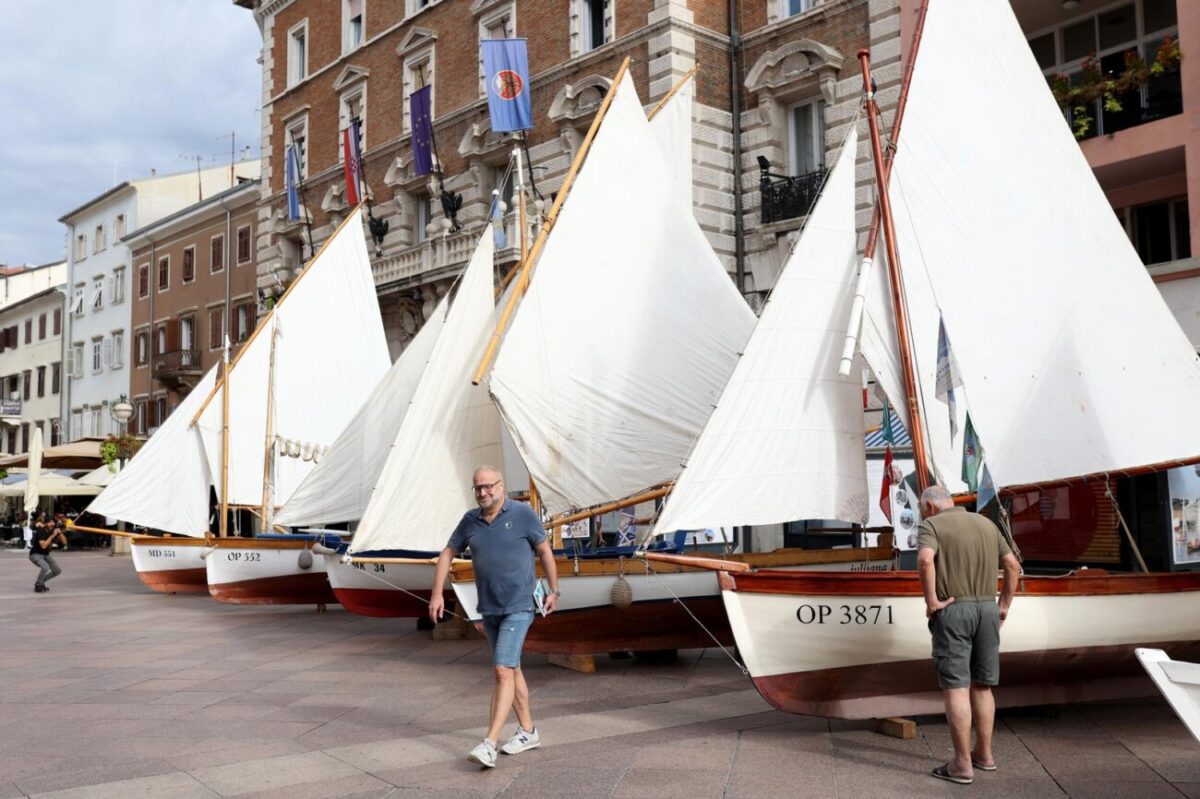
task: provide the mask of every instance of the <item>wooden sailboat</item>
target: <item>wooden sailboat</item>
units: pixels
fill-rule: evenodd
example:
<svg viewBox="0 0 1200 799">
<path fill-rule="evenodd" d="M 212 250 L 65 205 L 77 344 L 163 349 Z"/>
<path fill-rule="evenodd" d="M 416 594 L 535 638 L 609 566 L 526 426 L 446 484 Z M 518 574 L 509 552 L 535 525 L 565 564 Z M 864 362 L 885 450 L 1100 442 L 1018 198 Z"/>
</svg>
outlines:
<svg viewBox="0 0 1200 799">
<path fill-rule="evenodd" d="M 986 454 L 985 464 L 1002 493 L 1068 483 L 1093 483 L 1197 461 L 1200 430 L 1183 419 L 1200 398 L 1200 371 L 1194 351 L 1154 287 L 1070 134 L 1006 0 L 931 1 L 905 83 L 908 126 L 898 137 L 890 175 L 879 144 L 877 110 L 869 93 L 867 105 L 888 268 L 868 276 L 859 349 L 891 398 L 907 409 L 920 481 L 932 475 L 953 490 L 962 490 L 962 423 L 967 411 Z M 759 692 L 777 708 L 797 713 L 852 718 L 942 711 L 916 573 L 800 574 L 727 563 L 719 565 L 722 596 L 738 646 Z M 1162 648 L 1171 658 L 1195 660 L 1199 649 L 1194 618 L 1200 607 L 1200 573 L 1118 574 L 1090 568 L 1052 577 L 1024 575 L 1001 636 L 1000 706 L 1111 698 L 1153 691 L 1133 656 L 1136 647 Z M 947 417 L 953 410 L 937 396 L 938 330 L 944 324 L 961 379 L 956 430 Z M 664 515 L 686 492 L 691 460 Z M 863 52 L 864 85 L 870 87 L 869 63 Z M 708 497 L 715 503 L 737 501 L 726 494 Z M 849 318 L 852 303 L 837 300 Z"/>
<path fill-rule="evenodd" d="M 353 521 L 359 523 L 349 547 L 323 555 L 333 593 L 349 610 L 369 616 L 425 616 L 434 574 L 433 561 L 469 503 L 471 472 L 478 463 L 500 462 L 501 422 L 484 389 L 472 386 L 469 378 L 495 320 L 492 281 L 494 248 L 491 225 L 481 231 L 479 243 L 459 282 L 440 302 L 432 316 L 322 460 L 276 517 L 277 523 L 289 525 Z"/>
<path fill-rule="evenodd" d="M 204 538 L 209 530 L 209 493 L 212 480 L 199 433 L 190 426 L 191 417 L 215 386 L 219 367 L 213 367 L 128 464 L 87 508 L 87 512 L 166 532 L 170 536 L 136 535 L 130 537 L 133 564 L 141 581 L 153 590 L 169 593 L 203 593 L 207 591 L 206 569 L 203 557 L 208 546 Z"/>
<path fill-rule="evenodd" d="M 314 544 L 337 546 L 341 538 L 324 534 L 276 534 L 275 514 L 307 476 L 388 369 L 390 361 L 363 232 L 361 208 L 351 212 L 299 274 L 242 347 L 219 384 L 192 419 L 205 445 L 210 473 L 222 475 L 217 492 L 223 508 L 248 508 L 257 515 L 258 533 L 255 538 L 210 538 L 211 553 L 205 559 L 209 594 L 221 601 L 239 604 L 324 604 L 335 600 L 325 575 L 325 559 L 313 555 Z"/>
<path fill-rule="evenodd" d="M 677 154 L 691 149 L 690 83 L 664 107 L 669 112 L 648 120 L 624 66 L 616 77 L 576 160 L 582 165 L 558 196 L 558 203 L 525 264 L 526 271 L 536 263 L 536 278 L 518 277 L 518 296 L 528 287 L 490 373 L 489 388 L 549 513 L 557 515 L 627 497 L 617 508 L 653 497 L 641 492 L 670 480 L 701 430 L 756 320 L 693 218 L 689 157 L 681 168 Z M 554 616 L 537 620 L 526 637 L 526 651 L 554 653 L 596 653 L 618 649 L 649 650 L 703 646 L 729 636 L 714 576 L 685 563 L 652 575 L 614 555 L 559 559 L 558 568 L 562 597 Z M 870 550 L 743 554 L 747 562 L 802 568 L 887 568 L 893 552 L 887 547 Z M 468 562 L 452 568 L 453 586 L 462 606 L 477 620 L 474 575 Z M 703 616 L 703 628 L 673 599 L 683 597 Z M 620 233 L 595 246 L 599 222 Z M 861 451 L 863 430 L 860 419 L 856 437 Z M 866 511 L 865 485 L 857 504 Z"/>
</svg>

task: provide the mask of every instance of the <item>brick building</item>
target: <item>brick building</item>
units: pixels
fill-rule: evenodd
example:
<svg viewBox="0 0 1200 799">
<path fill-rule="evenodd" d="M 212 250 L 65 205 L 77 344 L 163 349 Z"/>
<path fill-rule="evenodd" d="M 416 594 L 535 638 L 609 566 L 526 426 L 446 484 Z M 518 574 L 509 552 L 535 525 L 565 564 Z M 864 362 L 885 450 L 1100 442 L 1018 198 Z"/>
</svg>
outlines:
<svg viewBox="0 0 1200 799">
<path fill-rule="evenodd" d="M 389 222 L 389 231 L 376 250 L 373 266 L 393 356 L 402 348 L 469 257 L 495 187 L 510 197 L 511 186 L 500 186 L 512 142 L 490 131 L 478 46 L 480 38 L 527 37 L 535 127 L 528 136 L 537 187 L 547 200 L 562 180 L 623 57 L 629 56 L 635 86 L 649 108 L 694 66 L 698 67 L 694 115 L 695 211 L 699 221 L 733 277 L 752 299 L 771 285 L 823 171 L 828 150 L 840 141 L 861 100 L 854 55 L 873 35 L 867 0 L 748 0 L 732 4 L 705 0 L 569 0 L 567 4 L 542 0 L 234 0 L 251 11 L 263 35 L 263 182 L 256 241 L 260 287 L 289 280 L 308 253 L 301 224 L 286 220 L 283 168 L 285 143 L 295 142 L 303 154 L 304 204 L 314 219 L 313 239 L 319 244 L 346 213 L 338 132 L 355 118 L 362 126 L 364 172 L 376 215 Z M 414 176 L 406 97 L 426 82 L 432 84 L 437 149 L 448 191 L 462 194 L 461 231 L 449 232 L 432 176 Z M 508 214 L 510 248 L 500 253 L 501 262 L 516 262 L 515 211 Z M 760 155 L 769 163 L 767 208 L 760 200 Z M 732 123 L 734 103 L 742 107 L 739 132 Z"/>
<path fill-rule="evenodd" d="M 123 240 L 130 250 L 133 267 L 131 321 L 131 337 L 124 358 L 130 364 L 128 394 L 136 410 L 130 429 L 140 435 L 151 433 L 181 401 L 207 371 L 221 359 L 225 335 L 236 347 L 254 328 L 258 305 L 255 252 L 253 245 L 260 183 L 252 179 L 136 230 Z"/>
</svg>

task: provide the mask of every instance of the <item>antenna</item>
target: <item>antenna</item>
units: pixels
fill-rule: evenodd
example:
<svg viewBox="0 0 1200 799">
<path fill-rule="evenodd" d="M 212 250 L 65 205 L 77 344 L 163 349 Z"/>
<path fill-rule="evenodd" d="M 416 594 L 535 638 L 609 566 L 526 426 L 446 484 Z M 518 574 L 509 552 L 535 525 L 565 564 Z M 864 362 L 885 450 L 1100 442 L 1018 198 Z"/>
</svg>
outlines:
<svg viewBox="0 0 1200 799">
<path fill-rule="evenodd" d="M 236 146 L 236 130 L 229 134 L 216 137 L 218 139 L 230 138 L 231 140 L 229 170 L 229 182 L 230 188 L 234 186 L 236 181 L 235 176 Z"/>
<path fill-rule="evenodd" d="M 201 164 L 203 157 L 202 155 L 181 155 L 179 157 L 184 160 L 190 161 L 195 159 L 196 165 L 198 201 L 203 201 L 201 173 Z"/>
</svg>

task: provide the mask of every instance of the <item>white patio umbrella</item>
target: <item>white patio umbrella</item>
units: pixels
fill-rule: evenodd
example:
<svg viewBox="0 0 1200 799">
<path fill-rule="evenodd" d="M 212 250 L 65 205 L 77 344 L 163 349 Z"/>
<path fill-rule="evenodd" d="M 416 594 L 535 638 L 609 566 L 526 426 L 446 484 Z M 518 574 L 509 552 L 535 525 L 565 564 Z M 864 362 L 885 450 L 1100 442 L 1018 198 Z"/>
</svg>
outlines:
<svg viewBox="0 0 1200 799">
<path fill-rule="evenodd" d="M 33 513 L 37 508 L 39 500 L 39 481 L 41 470 L 43 447 L 43 440 L 41 428 L 34 428 L 32 444 L 29 452 L 28 477 L 25 486 L 24 497 L 25 495 L 24 509 L 27 514 Z"/>
<path fill-rule="evenodd" d="M 76 479 L 80 484 L 103 487 L 107 487 L 115 478 L 119 472 L 119 462 L 114 462 L 113 466 L 106 465 L 102 465 L 82 476 Z"/>
</svg>

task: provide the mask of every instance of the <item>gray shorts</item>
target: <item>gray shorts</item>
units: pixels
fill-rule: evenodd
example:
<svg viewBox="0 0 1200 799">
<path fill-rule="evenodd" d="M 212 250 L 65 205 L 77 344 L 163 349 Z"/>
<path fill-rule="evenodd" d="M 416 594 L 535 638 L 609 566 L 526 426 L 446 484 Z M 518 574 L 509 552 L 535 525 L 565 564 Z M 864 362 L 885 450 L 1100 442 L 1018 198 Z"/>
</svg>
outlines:
<svg viewBox="0 0 1200 799">
<path fill-rule="evenodd" d="M 932 636 L 932 656 L 937 670 L 940 689 L 967 688 L 972 682 L 986 686 L 996 686 L 999 681 L 999 636 L 1000 624 L 998 604 L 993 600 L 956 601 L 936 613 L 928 623 Z"/>
</svg>

